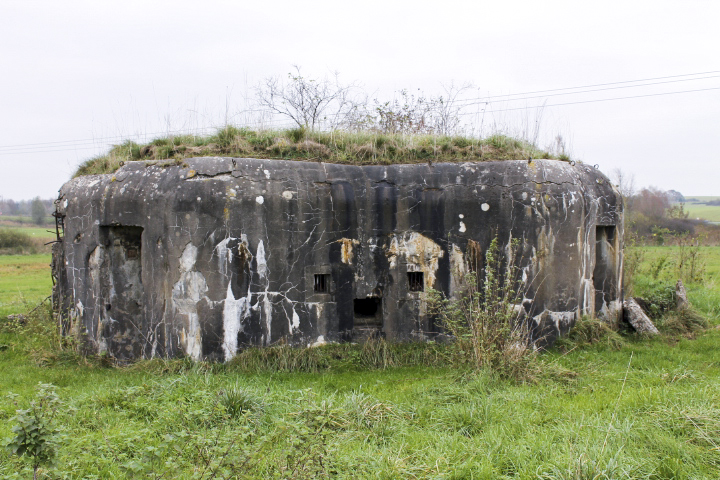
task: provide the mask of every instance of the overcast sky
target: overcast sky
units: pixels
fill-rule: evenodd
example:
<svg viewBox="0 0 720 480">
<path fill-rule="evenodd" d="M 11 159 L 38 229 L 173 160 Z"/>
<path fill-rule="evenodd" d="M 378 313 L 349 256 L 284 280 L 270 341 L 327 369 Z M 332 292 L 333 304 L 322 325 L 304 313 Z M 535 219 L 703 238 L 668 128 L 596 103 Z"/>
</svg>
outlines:
<svg viewBox="0 0 720 480">
<path fill-rule="evenodd" d="M 110 143 L 173 130 L 199 131 L 245 118 L 237 115 L 256 84 L 267 76 L 286 75 L 296 63 L 307 76 L 321 77 L 337 71 L 345 82 L 358 81 L 366 91 L 388 97 L 401 88 L 439 95 L 442 84 L 472 82 L 474 88 L 463 93 L 464 98 L 492 97 L 483 125 L 512 133 L 540 118 L 542 147 L 559 133 L 567 140 L 573 157 L 598 166 L 609 175 L 616 167 L 635 176 L 636 185 L 678 190 L 687 195 L 720 195 L 720 27 L 720 2 L 710 0 L 654 1 L 443 1 L 262 1 L 58 1 L 4 0 L 0 2 L 0 196 L 17 200 L 54 196 L 80 162 L 105 150 Z M 496 96 L 609 83 L 614 89 L 573 94 L 510 101 Z M 659 80 L 623 84 L 617 83 L 643 79 Z M 540 116 L 535 106 L 546 104 Z M 620 97 L 637 98 L 595 102 Z"/>
</svg>

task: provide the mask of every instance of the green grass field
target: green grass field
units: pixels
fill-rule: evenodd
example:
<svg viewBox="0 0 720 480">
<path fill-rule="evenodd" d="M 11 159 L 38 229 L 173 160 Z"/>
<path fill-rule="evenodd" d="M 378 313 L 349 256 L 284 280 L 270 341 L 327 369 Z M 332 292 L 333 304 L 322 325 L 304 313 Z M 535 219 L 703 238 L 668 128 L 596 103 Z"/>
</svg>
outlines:
<svg viewBox="0 0 720 480">
<path fill-rule="evenodd" d="M 33 217 L 25 216 L 0 215 L 0 225 L 6 224 L 9 226 L 29 226 L 31 227 L 35 225 L 32 218 Z M 44 222 L 41 226 L 45 227 L 54 226 L 54 218 L 48 214 L 45 218 Z"/>
<path fill-rule="evenodd" d="M 720 196 L 687 196 L 688 201 L 687 201 L 684 206 L 685 211 L 689 213 L 689 218 L 706 220 L 715 223 L 720 222 L 720 205 L 706 205 L 702 203 L 714 200 L 720 200 Z"/>
<path fill-rule="evenodd" d="M 34 238 L 50 241 L 56 237 L 54 230 L 54 228 L 46 227 L 25 227 L 7 226 L 0 225 L 0 228 L 9 228 L 26 234 Z"/>
<path fill-rule="evenodd" d="M 38 255 L 0 255 L 0 319 L 9 314 L 23 312 L 48 296 L 52 287 L 52 282 L 50 274 L 50 266 L 51 256 L 46 254 Z"/>
<path fill-rule="evenodd" d="M 41 469 L 40 478 L 94 479 L 119 478 L 206 478 L 541 479 L 720 479 L 720 363 L 717 351 L 720 340 L 720 246 L 704 249 L 707 266 L 706 281 L 688 286 L 691 301 L 712 320 L 710 329 L 690 335 L 666 335 L 649 340 L 627 335 L 617 348 L 604 343 L 541 354 L 540 360 L 546 373 L 530 384 L 500 379 L 491 372 L 474 372 L 459 366 L 370 369 L 348 363 L 317 372 L 252 372 L 230 365 L 153 360 L 126 367 L 105 368 L 70 355 L 52 354 L 48 331 L 31 325 L 0 334 L 0 391 L 18 393 L 20 406 L 26 406 L 38 382 L 53 383 L 66 406 L 57 419 L 64 431 L 55 466 Z M 49 284 L 39 278 L 47 273 L 48 256 L 38 256 L 23 264 L 4 262 L 0 268 L 18 269 L 13 287 L 38 300 L 49 293 Z M 0 477 L 29 479 L 33 473 L 27 464 L 4 451 L 0 452 Z M 8 400 L 0 400 L 0 438 L 9 436 L 15 406 Z M 660 256 L 675 254 L 672 247 L 648 247 L 640 279 Z M 0 290 L 4 303 L 7 293 L 4 283 Z"/>
<path fill-rule="evenodd" d="M 705 268 L 707 282 L 711 282 L 720 283 L 720 247 L 714 246 L 700 246 L 699 249 Z M 652 263 L 658 260 L 661 256 L 665 256 L 672 260 L 674 258 L 672 254 L 678 250 L 674 247 L 652 246 L 641 247 L 644 253 L 644 261 L 648 269 Z M 720 290 L 717 291 L 720 295 Z"/>
<path fill-rule="evenodd" d="M 689 218 L 706 220 L 713 222 L 720 222 L 720 205 L 689 204 L 685 204 L 684 210 L 689 213 Z"/>
<path fill-rule="evenodd" d="M 686 197 L 687 199 L 687 203 L 705 202 L 715 200 L 720 200 L 720 196 L 691 196 L 693 195 Z"/>
</svg>

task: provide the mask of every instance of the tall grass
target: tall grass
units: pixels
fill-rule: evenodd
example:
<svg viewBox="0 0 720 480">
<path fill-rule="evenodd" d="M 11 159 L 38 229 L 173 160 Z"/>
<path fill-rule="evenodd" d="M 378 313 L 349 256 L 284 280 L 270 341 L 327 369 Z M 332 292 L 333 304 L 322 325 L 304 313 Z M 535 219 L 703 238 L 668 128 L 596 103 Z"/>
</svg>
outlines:
<svg viewBox="0 0 720 480">
<path fill-rule="evenodd" d="M 125 162 L 140 160 L 179 160 L 190 157 L 223 155 L 228 156 L 313 161 L 358 165 L 382 165 L 404 163 L 448 162 L 552 158 L 560 158 L 538 148 L 526 141 L 500 135 L 496 135 L 483 139 L 453 136 L 391 134 L 338 131 L 324 132 L 301 129 L 257 131 L 229 126 L 208 137 L 180 136 L 157 139 L 146 145 L 140 145 L 129 141 L 114 147 L 106 154 L 90 159 L 79 166 L 75 176 L 115 172 Z"/>
</svg>

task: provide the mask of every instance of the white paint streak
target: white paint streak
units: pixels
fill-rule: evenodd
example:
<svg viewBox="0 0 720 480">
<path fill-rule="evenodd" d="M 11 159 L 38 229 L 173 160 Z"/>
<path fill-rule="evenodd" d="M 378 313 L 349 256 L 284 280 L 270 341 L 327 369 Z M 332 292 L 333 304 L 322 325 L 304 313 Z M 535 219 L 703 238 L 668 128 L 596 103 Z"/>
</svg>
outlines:
<svg viewBox="0 0 720 480">
<path fill-rule="evenodd" d="M 225 361 L 228 361 L 234 357 L 237 351 L 237 337 L 239 332 L 243 330 L 242 321 L 250 316 L 250 302 L 251 294 L 248 288 L 247 297 L 242 297 L 236 300 L 233 294 L 230 282 L 229 281 L 223 311 L 223 323 L 224 333 L 223 348 L 225 355 Z"/>
<path fill-rule="evenodd" d="M 188 243 L 183 252 L 180 259 L 180 268 L 181 272 L 188 272 L 192 270 L 195 264 L 197 257 L 198 249 L 192 243 Z"/>
<path fill-rule="evenodd" d="M 298 330 L 300 326 L 300 319 L 297 313 L 293 307 L 292 323 L 291 321 L 290 328 L 290 332 L 291 334 Z"/>
<path fill-rule="evenodd" d="M 181 343 L 185 348 L 185 353 L 195 360 L 200 360 L 202 355 L 202 340 L 200 323 L 197 311 L 197 304 L 205 295 L 208 289 L 204 276 L 200 273 L 192 270 L 195 264 L 198 250 L 191 242 L 187 244 L 181 256 L 179 269 L 181 273 L 180 277 L 173 287 L 171 300 L 173 308 L 185 321 L 181 331 Z"/>
<path fill-rule="evenodd" d="M 263 314 L 265 318 L 266 333 L 265 342 L 267 346 L 271 343 L 272 331 L 272 303 L 269 298 L 267 292 L 263 297 Z"/>
<path fill-rule="evenodd" d="M 261 239 L 258 244 L 256 257 L 257 261 L 257 272 L 261 279 L 267 279 L 267 265 L 265 253 L 264 245 Z"/>
<path fill-rule="evenodd" d="M 218 268 L 221 274 L 227 277 L 228 271 L 228 264 L 232 262 L 233 255 L 231 249 L 227 246 L 230 241 L 237 240 L 237 238 L 233 237 L 228 237 L 223 240 L 217 244 L 215 248 L 215 252 L 218 258 Z"/>
</svg>

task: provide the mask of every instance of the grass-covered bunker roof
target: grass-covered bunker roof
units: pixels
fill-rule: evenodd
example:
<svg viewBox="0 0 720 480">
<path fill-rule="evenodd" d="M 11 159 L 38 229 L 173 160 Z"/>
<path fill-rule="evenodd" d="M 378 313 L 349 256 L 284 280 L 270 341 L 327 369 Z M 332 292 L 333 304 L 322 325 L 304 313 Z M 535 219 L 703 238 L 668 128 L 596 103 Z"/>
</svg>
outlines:
<svg viewBox="0 0 720 480">
<path fill-rule="evenodd" d="M 349 132 L 343 131 L 325 132 L 309 131 L 302 129 L 257 131 L 229 126 L 222 129 L 212 136 L 203 137 L 187 135 L 160 138 L 144 145 L 129 141 L 113 147 L 107 154 L 95 157 L 81 164 L 74 176 L 109 173 L 116 171 L 124 162 L 140 160 L 170 160 L 174 163 L 188 157 L 213 156 L 226 156 L 308 161 L 358 165 L 380 165 L 434 162 L 453 162 L 534 159 L 549 159 L 570 160 L 566 155 L 554 156 L 525 141 L 501 135 L 496 135 L 483 139 L 454 136 L 387 134 L 371 132 Z"/>
</svg>

